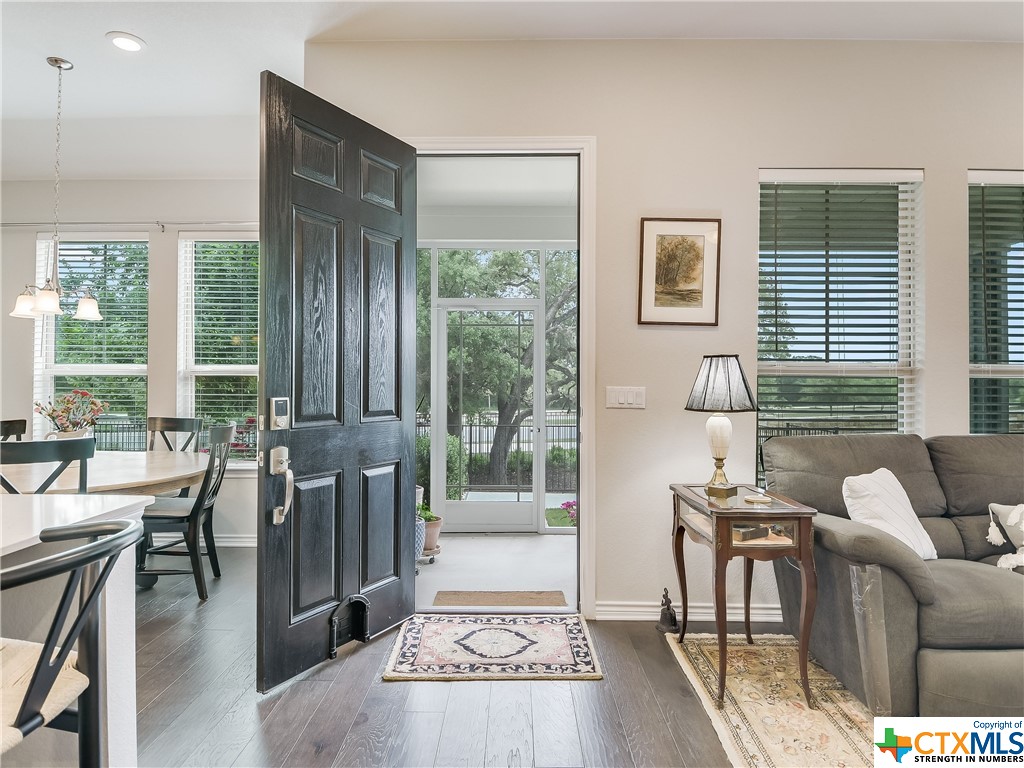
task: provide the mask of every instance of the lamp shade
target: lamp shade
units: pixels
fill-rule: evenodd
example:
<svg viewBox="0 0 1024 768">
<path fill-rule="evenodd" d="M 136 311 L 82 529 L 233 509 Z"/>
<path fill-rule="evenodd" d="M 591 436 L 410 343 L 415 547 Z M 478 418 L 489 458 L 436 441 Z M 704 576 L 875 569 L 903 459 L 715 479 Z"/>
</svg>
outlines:
<svg viewBox="0 0 1024 768">
<path fill-rule="evenodd" d="M 99 311 L 98 302 L 91 294 L 78 299 L 77 310 L 73 318 L 77 320 L 102 321 L 103 318 Z"/>
<path fill-rule="evenodd" d="M 10 314 L 11 317 L 31 319 L 37 318 L 41 315 L 34 310 L 35 298 L 30 288 L 25 288 L 27 289 L 17 296 L 15 308 Z"/>
<path fill-rule="evenodd" d="M 706 355 L 703 359 L 687 403 L 685 409 L 690 411 L 711 412 L 743 412 L 756 410 L 756 404 L 742 369 L 737 355 Z"/>
<path fill-rule="evenodd" d="M 46 315 L 57 315 L 62 313 L 59 296 L 58 292 L 53 287 L 51 281 L 47 280 L 43 288 L 38 291 L 35 296 L 34 309 L 37 314 Z"/>
</svg>

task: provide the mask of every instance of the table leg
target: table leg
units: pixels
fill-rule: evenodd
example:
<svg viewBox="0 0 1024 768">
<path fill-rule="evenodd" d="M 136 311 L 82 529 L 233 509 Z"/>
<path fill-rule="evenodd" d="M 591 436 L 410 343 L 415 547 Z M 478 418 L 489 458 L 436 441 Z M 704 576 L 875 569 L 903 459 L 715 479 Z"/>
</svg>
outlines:
<svg viewBox="0 0 1024 768">
<path fill-rule="evenodd" d="M 681 592 L 681 604 L 680 627 L 678 642 L 682 643 L 686 631 L 688 611 L 688 601 L 684 559 L 684 550 L 685 532 L 682 526 L 677 526 L 673 534 L 674 557 L 678 580 Z"/>
<path fill-rule="evenodd" d="M 802 589 L 801 596 L 799 651 L 799 661 L 802 687 L 809 707 L 814 708 L 809 686 L 808 673 L 808 651 L 811 628 L 816 607 L 817 589 L 817 582 L 813 556 L 813 537 L 810 518 L 801 518 L 800 523 L 801 555 L 800 560 Z"/>
<path fill-rule="evenodd" d="M 720 709 L 724 703 L 725 684 L 727 664 L 727 631 L 726 608 L 726 568 L 729 561 L 721 548 L 715 550 L 714 593 L 716 627 L 718 638 L 719 662 L 719 683 L 717 705 Z"/>
<path fill-rule="evenodd" d="M 747 644 L 753 644 L 750 625 L 750 600 L 752 584 L 753 564 L 754 561 L 748 557 L 744 557 L 744 624 L 746 635 Z"/>
</svg>

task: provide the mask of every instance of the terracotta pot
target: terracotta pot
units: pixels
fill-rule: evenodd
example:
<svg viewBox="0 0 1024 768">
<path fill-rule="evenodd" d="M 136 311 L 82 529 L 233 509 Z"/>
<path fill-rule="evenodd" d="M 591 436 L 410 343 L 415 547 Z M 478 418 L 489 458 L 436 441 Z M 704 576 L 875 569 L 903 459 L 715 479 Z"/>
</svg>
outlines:
<svg viewBox="0 0 1024 768">
<path fill-rule="evenodd" d="M 437 520 L 425 522 L 426 535 L 423 550 L 425 552 L 431 551 L 437 548 L 439 536 L 444 519 L 439 517 Z"/>
</svg>

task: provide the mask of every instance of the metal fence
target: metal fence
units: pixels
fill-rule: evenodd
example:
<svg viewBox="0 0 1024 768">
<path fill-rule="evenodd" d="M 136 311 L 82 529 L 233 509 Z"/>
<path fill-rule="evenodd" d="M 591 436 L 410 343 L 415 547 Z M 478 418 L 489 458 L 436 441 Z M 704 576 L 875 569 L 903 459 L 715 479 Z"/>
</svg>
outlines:
<svg viewBox="0 0 1024 768">
<path fill-rule="evenodd" d="M 102 451 L 145 451 L 148 447 L 148 436 L 147 421 L 124 418 L 100 417 L 92 430 L 97 442 L 96 449 Z M 255 458 L 257 433 L 255 419 L 250 424 L 248 419 L 243 423 L 236 425 L 236 431 L 230 454 L 231 459 L 250 460 Z M 208 432 L 204 430 L 199 437 L 200 450 L 208 448 Z"/>
<path fill-rule="evenodd" d="M 462 465 L 452 466 L 453 458 L 449 456 L 448 479 L 450 484 L 454 479 L 457 486 L 449 486 L 460 495 L 469 491 L 520 491 L 532 489 L 533 480 L 534 420 L 530 416 L 517 426 L 509 449 L 507 470 L 504 477 L 495 482 L 490 475 L 490 455 L 498 425 L 496 413 L 487 413 L 464 418 L 456 429 L 462 455 L 453 460 Z M 561 411 L 548 411 L 545 416 L 545 491 L 557 493 L 575 493 L 578 485 L 578 426 L 576 413 Z M 429 414 L 417 414 L 416 438 L 429 438 L 431 425 Z"/>
</svg>

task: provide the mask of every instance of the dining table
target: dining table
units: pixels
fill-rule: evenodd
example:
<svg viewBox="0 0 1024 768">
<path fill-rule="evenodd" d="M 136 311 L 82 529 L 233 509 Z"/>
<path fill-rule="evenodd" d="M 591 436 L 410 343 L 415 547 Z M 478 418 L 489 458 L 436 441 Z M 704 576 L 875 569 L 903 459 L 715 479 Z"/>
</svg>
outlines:
<svg viewBox="0 0 1024 768">
<path fill-rule="evenodd" d="M 87 493 L 107 494 L 153 495 L 190 486 L 201 482 L 208 463 L 208 454 L 195 452 L 149 451 L 97 451 L 87 464 Z M 59 463 L 0 465 L 0 472 L 18 490 L 36 488 L 57 467 Z M 78 462 L 73 462 L 52 484 L 46 493 L 76 493 L 78 489 Z"/>
</svg>

